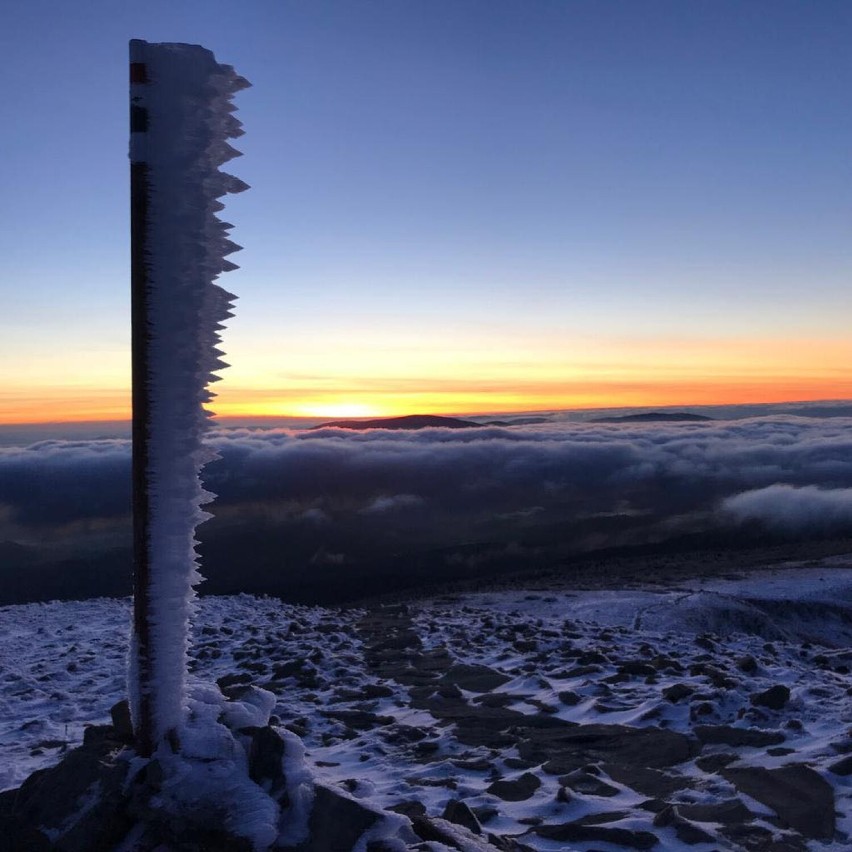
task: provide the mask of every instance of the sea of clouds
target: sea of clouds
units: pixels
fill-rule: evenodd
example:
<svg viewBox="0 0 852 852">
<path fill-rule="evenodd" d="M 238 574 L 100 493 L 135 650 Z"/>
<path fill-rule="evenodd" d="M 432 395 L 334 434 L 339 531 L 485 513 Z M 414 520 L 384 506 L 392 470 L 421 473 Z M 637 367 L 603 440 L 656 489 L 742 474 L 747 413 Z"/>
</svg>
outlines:
<svg viewBox="0 0 852 852">
<path fill-rule="evenodd" d="M 852 531 L 852 418 L 771 416 L 702 423 L 617 424 L 563 422 L 501 428 L 394 431 L 216 429 L 209 436 L 221 456 L 205 472 L 206 487 L 217 493 L 220 513 L 251 510 L 316 525 L 331 524 L 343 517 L 380 518 L 385 525 L 405 515 L 528 518 L 557 504 L 575 515 L 612 512 L 662 514 L 673 518 L 691 513 L 710 513 L 721 523 L 759 522 L 795 533 L 814 531 L 844 533 Z M 38 540 L 53 530 L 90 532 L 128 515 L 130 503 L 130 443 L 122 439 L 45 440 L 26 446 L 0 448 L 0 541 Z"/>
</svg>

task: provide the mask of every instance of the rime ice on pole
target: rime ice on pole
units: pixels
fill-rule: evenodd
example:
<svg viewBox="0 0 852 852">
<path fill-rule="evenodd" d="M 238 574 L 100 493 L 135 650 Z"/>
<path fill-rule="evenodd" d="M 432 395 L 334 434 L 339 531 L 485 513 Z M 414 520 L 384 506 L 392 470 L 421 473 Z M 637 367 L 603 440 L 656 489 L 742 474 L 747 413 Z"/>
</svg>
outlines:
<svg viewBox="0 0 852 852">
<path fill-rule="evenodd" d="M 235 297 L 213 282 L 222 272 L 237 268 L 226 256 L 241 248 L 228 240 L 230 225 L 218 219 L 222 196 L 248 188 L 243 182 L 218 168 L 238 154 L 227 142 L 243 133 L 233 114 L 232 96 L 249 84 L 229 66 L 217 63 L 211 51 L 196 45 L 131 41 L 131 73 L 131 158 L 133 223 L 133 291 L 135 616 L 130 672 L 132 713 L 141 751 L 151 751 L 183 725 L 187 700 L 185 685 L 189 622 L 198 581 L 195 528 L 209 516 L 200 507 L 214 498 L 201 487 L 200 469 L 216 455 L 201 443 L 209 415 L 202 406 L 215 395 L 207 387 L 226 364 L 221 359 L 220 334 Z"/>
</svg>

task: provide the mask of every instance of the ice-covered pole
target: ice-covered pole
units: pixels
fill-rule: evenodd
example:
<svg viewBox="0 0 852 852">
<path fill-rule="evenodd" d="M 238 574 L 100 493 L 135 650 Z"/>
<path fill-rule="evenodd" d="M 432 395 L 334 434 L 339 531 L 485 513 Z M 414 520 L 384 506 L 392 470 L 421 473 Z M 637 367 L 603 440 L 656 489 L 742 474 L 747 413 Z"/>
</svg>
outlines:
<svg viewBox="0 0 852 852">
<path fill-rule="evenodd" d="M 207 388 L 222 367 L 219 332 L 235 297 L 214 283 L 220 273 L 237 267 L 225 258 L 239 248 L 227 238 L 230 225 L 218 219 L 222 196 L 248 188 L 241 181 L 220 171 L 219 166 L 238 154 L 227 140 L 243 134 L 230 99 L 249 84 L 229 66 L 217 63 L 211 51 L 196 45 L 130 41 L 132 369 L 133 393 L 134 609 L 129 678 L 131 709 L 139 752 L 149 755 L 166 741 L 175 746 L 185 714 L 185 683 L 190 619 L 198 580 L 195 527 L 209 516 L 200 507 L 214 497 L 202 488 L 199 471 L 215 456 L 202 442 L 209 414 L 202 406 L 214 396 Z"/>
</svg>

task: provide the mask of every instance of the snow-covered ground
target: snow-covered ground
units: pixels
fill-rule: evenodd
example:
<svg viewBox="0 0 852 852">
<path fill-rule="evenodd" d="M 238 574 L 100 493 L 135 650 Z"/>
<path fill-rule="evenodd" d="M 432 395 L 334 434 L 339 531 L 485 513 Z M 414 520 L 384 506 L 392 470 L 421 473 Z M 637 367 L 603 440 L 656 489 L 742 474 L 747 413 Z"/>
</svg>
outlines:
<svg viewBox="0 0 852 852">
<path fill-rule="evenodd" d="M 627 591 L 507 591 L 442 597 L 368 611 L 302 607 L 250 596 L 201 598 L 195 633 L 193 677 L 234 688 L 249 682 L 276 694 L 278 721 L 303 737 L 315 776 L 376 805 L 441 816 L 450 801 L 464 800 L 487 832 L 511 836 L 539 850 L 651 848 L 660 849 L 848 849 L 852 844 L 852 752 L 852 560 L 834 558 L 818 564 Z M 124 696 L 129 607 L 126 601 L 98 600 L 0 608 L 0 788 L 14 787 L 32 770 L 55 763 L 64 750 L 81 742 L 84 725 L 108 721 L 110 706 Z M 804 786 L 816 818 L 775 812 L 761 792 L 751 795 L 747 767 L 777 769 L 795 767 L 770 778 Z M 586 726 L 582 744 L 569 722 Z"/>
</svg>

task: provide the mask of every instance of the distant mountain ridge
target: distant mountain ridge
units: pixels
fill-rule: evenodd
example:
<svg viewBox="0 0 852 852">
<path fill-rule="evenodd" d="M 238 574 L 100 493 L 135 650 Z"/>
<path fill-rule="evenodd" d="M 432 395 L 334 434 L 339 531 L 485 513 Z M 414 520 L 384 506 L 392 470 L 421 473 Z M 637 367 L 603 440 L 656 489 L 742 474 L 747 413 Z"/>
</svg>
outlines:
<svg viewBox="0 0 852 852">
<path fill-rule="evenodd" d="M 430 415 L 409 415 L 405 416 L 367 420 L 341 420 L 328 422 L 312 427 L 312 430 L 327 428 L 340 428 L 356 430 L 380 429 L 393 430 L 414 430 L 432 427 L 460 429 L 465 428 L 481 428 L 483 424 L 458 418 Z"/>
<path fill-rule="evenodd" d="M 589 421 L 595 423 L 626 423 L 659 422 L 707 422 L 716 419 L 708 416 L 683 412 L 649 412 L 629 415 L 597 418 Z"/>
</svg>

